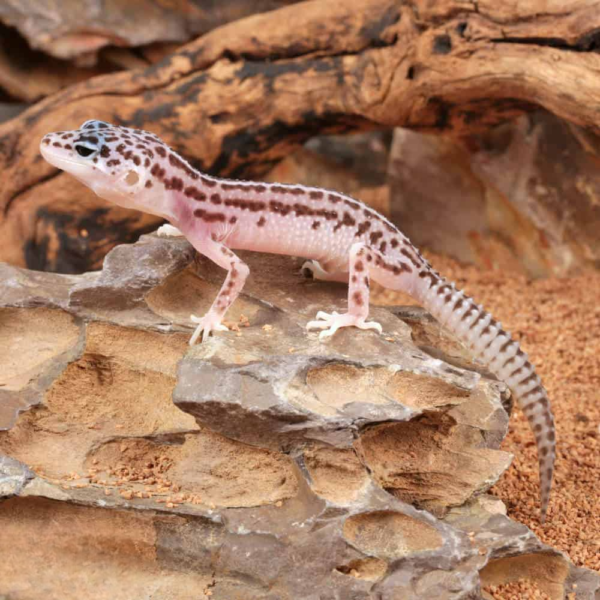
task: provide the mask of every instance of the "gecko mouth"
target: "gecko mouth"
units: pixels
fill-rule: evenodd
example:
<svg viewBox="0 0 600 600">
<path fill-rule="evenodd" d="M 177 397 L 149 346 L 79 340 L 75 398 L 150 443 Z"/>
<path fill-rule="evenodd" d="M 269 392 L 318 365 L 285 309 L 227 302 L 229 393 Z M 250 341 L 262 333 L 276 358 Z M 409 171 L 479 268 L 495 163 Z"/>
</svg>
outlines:
<svg viewBox="0 0 600 600">
<path fill-rule="evenodd" d="M 71 165 L 75 167 L 85 167 L 86 165 L 79 161 L 73 160 L 66 157 L 57 155 L 58 154 L 53 153 L 51 149 L 44 145 L 40 145 L 40 151 L 44 159 L 52 165 L 65 170 L 62 165 Z"/>
</svg>

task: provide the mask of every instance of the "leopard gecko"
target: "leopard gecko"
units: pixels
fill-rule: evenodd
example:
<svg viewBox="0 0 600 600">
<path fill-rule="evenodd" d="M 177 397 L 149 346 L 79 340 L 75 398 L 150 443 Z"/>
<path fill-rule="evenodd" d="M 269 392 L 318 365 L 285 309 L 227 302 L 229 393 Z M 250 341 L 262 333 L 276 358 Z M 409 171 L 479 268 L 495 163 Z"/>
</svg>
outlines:
<svg viewBox="0 0 600 600">
<path fill-rule="evenodd" d="M 201 334 L 203 342 L 213 332 L 228 330 L 221 322 L 226 312 L 239 294 L 249 273 L 249 268 L 232 250 L 241 249 L 304 257 L 315 279 L 348 282 L 348 310 L 344 314 L 319 312 L 306 328 L 321 330 L 320 339 L 332 336 L 339 328 L 349 326 L 381 332 L 381 325 L 367 320 L 369 309 L 369 284 L 372 279 L 387 288 L 408 293 L 420 302 L 437 320 L 470 348 L 496 376 L 507 384 L 526 416 L 535 435 L 539 460 L 541 495 L 541 521 L 545 521 L 550 495 L 556 450 L 554 421 L 547 393 L 527 356 L 498 322 L 479 305 L 436 272 L 398 228 L 370 207 L 342 193 L 307 186 L 222 179 L 199 172 L 152 133 L 90 119 L 77 130 L 49 133 L 41 140 L 41 153 L 49 163 L 71 174 L 101 197 L 121 206 L 136 209 L 162 217 L 172 224 L 160 227 L 159 234 L 185 236 L 196 250 L 227 271 L 226 279 L 208 312 L 202 317 L 190 316 L 197 326 L 189 344 L 194 344 Z"/>
</svg>

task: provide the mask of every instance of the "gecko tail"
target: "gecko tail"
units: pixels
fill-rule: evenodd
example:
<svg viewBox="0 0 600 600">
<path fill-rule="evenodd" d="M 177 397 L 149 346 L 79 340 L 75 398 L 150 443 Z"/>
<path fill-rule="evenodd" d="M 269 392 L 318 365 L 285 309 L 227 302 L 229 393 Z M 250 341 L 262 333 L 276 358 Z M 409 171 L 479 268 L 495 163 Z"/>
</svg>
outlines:
<svg viewBox="0 0 600 600">
<path fill-rule="evenodd" d="M 541 507 L 540 522 L 545 522 L 551 491 L 556 451 L 554 420 L 547 393 L 527 356 L 520 348 L 519 343 L 512 338 L 492 316 L 465 294 L 427 265 L 418 272 L 419 283 L 415 285 L 418 298 L 430 313 L 473 352 L 493 374 L 506 383 L 527 419 L 535 436 L 539 463 Z"/>
</svg>

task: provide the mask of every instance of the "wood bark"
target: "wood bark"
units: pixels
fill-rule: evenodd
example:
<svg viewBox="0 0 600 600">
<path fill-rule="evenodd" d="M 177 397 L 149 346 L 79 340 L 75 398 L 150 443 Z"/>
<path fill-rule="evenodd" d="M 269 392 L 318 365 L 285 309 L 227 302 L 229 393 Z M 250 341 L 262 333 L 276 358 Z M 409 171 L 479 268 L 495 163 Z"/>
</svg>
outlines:
<svg viewBox="0 0 600 600">
<path fill-rule="evenodd" d="M 315 134 L 400 126 L 462 137 L 540 106 L 596 135 L 600 130 L 600 0 L 523 1 L 466 0 L 354 0 L 313 0 L 240 20 L 208 33 L 152 67 L 94 78 L 48 98 L 0 128 L 0 166 L 3 184 L 0 193 L 0 259 L 33 268 L 75 272 L 98 267 L 107 249 L 156 225 L 156 219 L 112 207 L 43 161 L 38 150 L 39 140 L 46 132 L 75 128 L 90 117 L 152 130 L 199 167 L 213 174 L 260 179 L 277 162 Z"/>
</svg>

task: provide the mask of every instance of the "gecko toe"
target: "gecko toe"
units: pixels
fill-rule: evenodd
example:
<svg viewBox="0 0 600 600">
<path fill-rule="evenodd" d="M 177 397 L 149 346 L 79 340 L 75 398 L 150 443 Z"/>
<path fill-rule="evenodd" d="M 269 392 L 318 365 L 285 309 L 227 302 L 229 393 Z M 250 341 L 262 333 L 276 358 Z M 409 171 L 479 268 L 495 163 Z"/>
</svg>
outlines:
<svg viewBox="0 0 600 600">
<path fill-rule="evenodd" d="M 189 342 L 189 345 L 194 345 L 202 333 L 202 342 L 206 342 L 212 332 L 221 331 L 229 331 L 228 327 L 227 327 L 220 322 L 219 318 L 209 312 L 204 317 L 198 317 L 191 315 L 190 317 L 193 323 L 198 324 Z"/>
<path fill-rule="evenodd" d="M 356 325 L 363 329 L 375 330 L 380 334 L 384 333 L 381 324 L 373 321 L 374 322 L 366 322 L 360 325 Z"/>
</svg>

